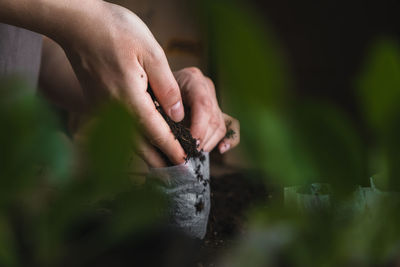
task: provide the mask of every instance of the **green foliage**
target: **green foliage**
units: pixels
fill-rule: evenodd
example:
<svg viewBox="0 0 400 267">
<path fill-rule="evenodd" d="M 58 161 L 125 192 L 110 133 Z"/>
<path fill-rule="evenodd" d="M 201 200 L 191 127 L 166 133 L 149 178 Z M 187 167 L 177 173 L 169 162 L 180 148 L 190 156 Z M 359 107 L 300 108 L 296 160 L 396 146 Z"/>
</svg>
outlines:
<svg viewBox="0 0 400 267">
<path fill-rule="evenodd" d="M 61 183 L 68 175 L 68 171 L 70 162 L 69 159 L 71 153 L 70 149 L 60 134 L 56 132 L 57 127 L 57 123 L 43 103 L 34 95 L 34 91 L 23 83 L 15 80 L 6 80 L 1 82 L 0 95 L 0 119 L 2 130 L 0 133 L 0 167 L 1 171 L 0 190 L 0 199 L 2 204 L 22 189 L 30 186 L 37 182 L 31 178 L 36 174 L 44 170 L 43 167 L 47 167 L 46 171 L 51 173 L 54 183 Z"/>
<path fill-rule="evenodd" d="M 400 192 L 400 160 L 399 125 L 400 111 L 397 102 L 400 98 L 400 51 L 398 43 L 387 39 L 378 40 L 366 54 L 366 63 L 356 83 L 359 102 L 366 120 L 377 137 L 370 147 L 364 142 L 353 121 L 341 108 L 330 103 L 322 103 L 318 100 L 305 98 L 294 101 L 289 74 L 278 43 L 270 30 L 263 31 L 257 13 L 238 1 L 208 1 L 206 13 L 211 34 L 211 45 L 220 80 L 219 87 L 229 92 L 224 100 L 241 122 L 242 145 L 253 162 L 264 171 L 267 181 L 282 186 L 322 183 L 331 185 L 330 205 L 312 212 L 301 210 L 292 205 L 283 206 L 278 200 L 267 207 L 256 208 L 253 212 L 249 233 L 241 239 L 239 244 L 225 260 L 226 266 L 331 266 L 354 265 L 364 266 L 386 264 L 398 258 L 400 235 L 398 231 L 399 216 L 397 211 L 399 207 L 398 193 L 390 194 L 386 191 Z M 368 184 L 368 170 L 377 167 L 382 173 L 378 182 L 383 193 L 367 194 L 367 189 L 361 190 L 359 186 Z M 367 161 L 369 153 L 373 154 L 374 162 Z M 312 200 L 312 194 L 303 194 L 302 196 Z M 361 202 L 358 194 L 366 194 Z"/>
<path fill-rule="evenodd" d="M 383 175 L 386 180 L 384 187 L 390 190 L 400 190 L 400 182 L 398 178 L 400 174 L 400 168 L 398 163 L 400 159 L 399 146 L 400 148 L 399 138 L 400 130 L 399 126 L 400 110 L 398 103 L 400 96 L 400 48 L 398 43 L 393 40 L 387 39 L 381 39 L 372 45 L 366 60 L 366 64 L 357 82 L 359 97 L 366 119 L 378 138 L 382 159 L 380 159 Z"/>
<path fill-rule="evenodd" d="M 400 53 L 399 44 L 393 40 L 387 39 L 381 39 L 374 43 L 368 52 L 362 74 L 357 81 L 359 98 L 366 118 L 374 129 L 379 132 L 387 130 L 388 126 L 398 120 L 399 107 L 398 100 L 400 97 Z"/>
<path fill-rule="evenodd" d="M 224 260 L 225 266 L 344 266 L 375 266 L 398 261 L 400 229 L 400 216 L 398 212 L 400 204 L 400 123 L 400 111 L 397 102 L 400 97 L 400 51 L 398 43 L 389 39 L 380 39 L 367 51 L 365 65 L 354 80 L 361 111 L 375 138 L 371 146 L 365 144 L 353 121 L 341 108 L 330 103 L 319 103 L 314 99 L 296 99 L 286 61 L 273 34 L 257 17 L 257 13 L 237 1 L 220 1 L 204 2 L 214 66 L 219 76 L 219 86 L 229 92 L 225 101 L 235 117 L 241 121 L 242 145 L 256 166 L 263 171 L 267 182 L 272 181 L 281 188 L 288 186 L 302 186 L 303 190 L 285 190 L 293 197 L 288 201 L 298 205 L 284 205 L 283 201 L 276 201 L 267 206 L 256 207 L 250 211 L 249 231 L 240 240 Z M 48 107 L 34 93 L 32 89 L 17 79 L 0 81 L 0 227 L 0 266 L 58 266 L 66 260 L 70 266 L 84 266 L 108 249 L 164 221 L 163 211 L 167 202 L 152 185 L 134 187 L 129 179 L 128 170 L 135 137 L 135 122 L 124 108 L 114 102 L 100 109 L 78 150 L 62 133 L 59 124 Z M 329 205 L 309 205 L 321 207 L 315 210 L 298 207 L 329 195 Z M 368 186 L 368 172 L 373 164 L 382 174 L 373 177 L 374 185 Z M 328 184 L 329 192 L 316 192 L 306 187 L 314 184 Z M 368 154 L 373 154 L 374 161 L 367 161 Z"/>
<path fill-rule="evenodd" d="M 249 12 L 245 7 L 229 3 L 225 1 L 214 1 L 209 3 L 209 9 L 212 23 L 210 27 L 213 41 L 211 45 L 215 50 L 217 68 L 220 72 L 223 87 L 229 89 L 228 101 L 242 124 L 243 142 L 253 160 L 270 175 L 273 180 L 280 184 L 301 184 L 305 182 L 312 182 L 329 180 L 334 182 L 333 186 L 340 191 L 345 188 L 349 191 L 362 181 L 364 159 L 362 147 L 359 136 L 351 122 L 343 112 L 328 103 L 316 105 L 311 100 L 299 105 L 291 99 L 290 79 L 276 41 L 270 32 L 262 31 L 260 22 L 255 17 L 254 12 Z"/>
<path fill-rule="evenodd" d="M 13 235 L 12 228 L 9 223 L 7 219 L 1 214 L 0 217 L 0 264 L 6 266 L 17 266 L 18 260 L 17 254 L 16 251 L 15 236 Z"/>
<path fill-rule="evenodd" d="M 51 110 L 34 94 L 34 90 L 17 79 L 0 81 L 0 124 L 2 128 L 0 137 L 0 266 L 58 266 L 67 260 L 74 266 L 82 266 L 99 255 L 105 250 L 163 221 L 166 202 L 154 186 L 133 186 L 128 171 L 133 151 L 133 141 L 135 137 L 135 122 L 128 112 L 119 104 L 112 103 L 100 109 L 77 149 L 62 132 Z M 91 231 L 82 231 L 86 227 Z"/>
<path fill-rule="evenodd" d="M 210 44 L 212 48 L 213 58 L 217 66 L 218 74 L 225 78 L 223 86 L 228 88 L 231 96 L 229 102 L 234 108 L 235 115 L 240 117 L 249 115 L 247 111 L 250 103 L 256 106 L 269 107 L 278 107 L 286 102 L 288 97 L 288 89 L 291 83 L 286 70 L 286 65 L 282 59 L 282 55 L 277 48 L 277 43 L 271 34 L 264 34 L 262 22 L 254 19 L 258 18 L 243 5 L 239 9 L 229 1 L 208 1 L 207 18 L 209 20 Z"/>
</svg>

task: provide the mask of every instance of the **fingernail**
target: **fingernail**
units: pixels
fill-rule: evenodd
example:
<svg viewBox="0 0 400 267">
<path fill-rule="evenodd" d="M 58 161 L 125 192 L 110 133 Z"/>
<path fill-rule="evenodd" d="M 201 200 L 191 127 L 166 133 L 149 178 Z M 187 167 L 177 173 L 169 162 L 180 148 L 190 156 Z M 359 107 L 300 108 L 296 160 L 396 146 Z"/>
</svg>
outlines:
<svg viewBox="0 0 400 267">
<path fill-rule="evenodd" d="M 228 144 L 224 143 L 224 144 L 220 149 L 220 153 L 222 154 L 226 152 L 226 151 L 230 149 L 230 144 Z"/>
<path fill-rule="evenodd" d="M 170 114 L 169 114 L 171 118 L 172 119 L 177 122 L 181 121 L 183 119 L 184 115 L 183 107 L 182 106 L 180 101 L 177 102 L 177 103 L 172 106 L 170 110 Z"/>
</svg>

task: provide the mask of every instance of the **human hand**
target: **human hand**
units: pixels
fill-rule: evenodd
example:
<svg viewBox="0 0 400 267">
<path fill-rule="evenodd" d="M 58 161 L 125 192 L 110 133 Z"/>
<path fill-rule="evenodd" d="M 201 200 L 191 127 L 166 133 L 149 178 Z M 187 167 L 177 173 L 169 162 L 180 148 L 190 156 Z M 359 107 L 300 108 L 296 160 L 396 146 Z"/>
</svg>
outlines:
<svg viewBox="0 0 400 267">
<path fill-rule="evenodd" d="M 229 150 L 238 145 L 240 141 L 240 126 L 237 120 L 222 112 L 219 107 L 216 97 L 214 84 L 208 77 L 204 76 L 199 69 L 191 67 L 183 69 L 174 73 L 176 79 L 179 85 L 185 105 L 189 107 L 191 116 L 190 121 L 190 130 L 193 137 L 199 140 L 199 149 L 209 152 L 217 146 L 220 153 L 224 153 Z M 139 143 L 139 154 L 147 163 L 151 167 L 164 167 L 168 165 L 162 155 L 146 140 L 142 139 Z"/>
<path fill-rule="evenodd" d="M 176 79 L 179 85 L 185 105 L 189 105 L 191 112 L 191 122 L 190 129 L 193 137 L 199 140 L 199 149 L 209 152 L 215 148 L 218 145 L 220 153 L 223 153 L 237 145 L 240 140 L 240 135 L 239 131 L 240 126 L 237 120 L 223 113 L 220 108 L 217 99 L 214 84 L 211 79 L 203 75 L 203 73 L 197 68 L 191 67 L 180 70 L 174 73 Z M 238 132 L 231 138 L 224 138 L 227 132 L 227 127 L 229 125 L 231 130 Z"/>
<path fill-rule="evenodd" d="M 145 136 L 153 145 L 157 147 L 168 157 L 172 164 L 178 164 L 183 162 L 185 154 L 179 143 L 172 134 L 167 124 L 155 108 L 147 89 L 149 82 L 158 101 L 169 116 L 175 121 L 181 121 L 184 116 L 183 106 L 178 86 L 168 65 L 164 52 L 156 41 L 147 27 L 137 16 L 125 8 L 99 0 L 89 0 L 85 1 L 75 0 L 42 0 L 38 1 L 26 0 L 0 1 L 0 21 L 32 30 L 50 37 L 61 45 L 69 59 L 83 89 L 86 97 L 86 102 L 94 102 L 109 97 L 117 99 L 125 103 L 137 117 L 145 132 Z M 216 145 L 226 130 L 223 125 L 224 117 L 218 107 L 212 82 L 204 77 L 200 71 L 187 69 L 177 74 L 189 104 L 193 106 L 192 118 L 193 122 L 192 131 L 194 136 L 200 140 L 200 148 L 209 151 Z M 234 145 L 228 139 L 219 145 L 221 152 Z M 200 88 L 207 88 L 208 98 L 204 94 Z M 234 121 L 234 126 L 238 124 Z"/>
<path fill-rule="evenodd" d="M 182 121 L 184 113 L 179 87 L 169 67 L 165 54 L 145 24 L 134 14 L 128 10 L 116 5 L 101 1 L 94 7 L 96 16 L 90 16 L 81 22 L 81 27 L 74 26 L 70 29 L 64 29 L 68 34 L 62 33 L 56 36 L 56 40 L 64 49 L 83 88 L 87 100 L 94 102 L 107 98 L 113 98 L 121 101 L 127 105 L 136 117 L 150 143 L 158 148 L 168 157 L 172 164 L 181 164 L 184 160 L 185 154 L 179 143 L 174 137 L 165 121 L 155 108 L 153 101 L 147 91 L 149 82 L 158 101 L 169 116 L 175 121 Z"/>
</svg>

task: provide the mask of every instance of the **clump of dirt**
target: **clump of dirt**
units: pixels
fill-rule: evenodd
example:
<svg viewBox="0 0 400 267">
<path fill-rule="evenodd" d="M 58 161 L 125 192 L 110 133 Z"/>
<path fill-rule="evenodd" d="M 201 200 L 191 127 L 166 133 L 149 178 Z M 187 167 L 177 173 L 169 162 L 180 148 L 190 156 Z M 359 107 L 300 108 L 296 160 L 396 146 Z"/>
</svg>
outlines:
<svg viewBox="0 0 400 267">
<path fill-rule="evenodd" d="M 195 170 L 196 178 L 197 178 L 199 182 L 203 182 L 203 185 L 206 186 L 207 186 L 208 182 L 208 181 L 206 178 L 205 180 L 203 174 L 201 174 L 201 169 L 200 171 L 201 166 L 199 165 L 198 165 Z"/>
<path fill-rule="evenodd" d="M 179 122 L 175 122 L 167 115 L 158 102 L 150 86 L 149 86 L 147 90 L 151 97 L 154 103 L 157 110 L 162 116 L 169 126 L 172 132 L 175 137 L 179 142 L 186 154 L 185 161 L 187 161 L 192 158 L 198 158 L 202 162 L 206 159 L 202 152 L 198 150 L 198 146 L 197 141 L 191 134 L 190 129 L 186 127 L 183 121 Z"/>
<path fill-rule="evenodd" d="M 228 121 L 226 124 L 227 131 L 225 137 L 226 138 L 228 138 L 229 139 L 234 137 L 236 133 L 235 131 L 230 128 L 232 124 L 232 121 Z"/>
<path fill-rule="evenodd" d="M 202 199 L 199 200 L 201 201 L 199 201 L 195 204 L 196 212 L 197 213 L 201 213 L 203 211 L 204 207 L 204 203 Z"/>
<path fill-rule="evenodd" d="M 235 133 L 235 131 L 231 129 L 228 129 L 226 134 L 225 137 L 226 138 L 228 138 L 229 139 L 234 137 Z"/>
</svg>

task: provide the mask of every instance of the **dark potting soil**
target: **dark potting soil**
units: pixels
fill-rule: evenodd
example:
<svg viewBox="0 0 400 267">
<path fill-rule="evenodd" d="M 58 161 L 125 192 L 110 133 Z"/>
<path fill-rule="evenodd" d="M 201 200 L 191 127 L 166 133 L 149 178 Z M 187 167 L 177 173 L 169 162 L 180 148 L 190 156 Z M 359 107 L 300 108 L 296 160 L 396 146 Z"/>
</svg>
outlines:
<svg viewBox="0 0 400 267">
<path fill-rule="evenodd" d="M 150 95 L 154 103 L 157 110 L 162 116 L 169 126 L 174 136 L 178 140 L 186 154 L 186 161 L 192 158 L 199 158 L 202 163 L 205 159 L 205 158 L 201 151 L 198 150 L 197 140 L 192 136 L 189 128 L 185 125 L 184 121 L 176 122 L 169 118 L 169 117 L 162 108 L 158 102 L 150 86 L 149 86 L 147 91 Z"/>
<path fill-rule="evenodd" d="M 264 184 L 259 179 L 260 175 L 252 172 L 247 173 L 238 173 L 230 174 L 218 177 L 214 177 L 210 179 L 211 192 L 211 207 L 206 235 L 202 243 L 198 259 L 197 266 L 217 266 L 218 260 L 223 256 L 225 251 L 229 250 L 237 241 L 237 237 L 246 232 L 247 215 L 246 211 L 259 204 L 264 205 L 269 203 L 272 193 L 268 191 Z"/>
<path fill-rule="evenodd" d="M 239 242 L 237 238 L 246 231 L 247 218 L 246 213 L 250 208 L 258 204 L 264 205 L 269 203 L 271 194 L 260 180 L 253 177 L 259 177 L 257 173 L 242 172 L 210 178 L 211 194 L 211 207 L 206 237 L 202 240 L 194 240 L 181 233 L 169 228 L 163 228 L 166 224 L 162 222 L 141 233 L 137 233 L 130 237 L 126 237 L 125 241 L 104 251 L 99 255 L 81 265 L 70 261 L 74 260 L 79 262 L 79 258 L 71 258 L 64 266 L 116 266 L 120 267 L 131 266 L 184 267 L 201 267 L 217 266 L 223 254 Z"/>
</svg>

